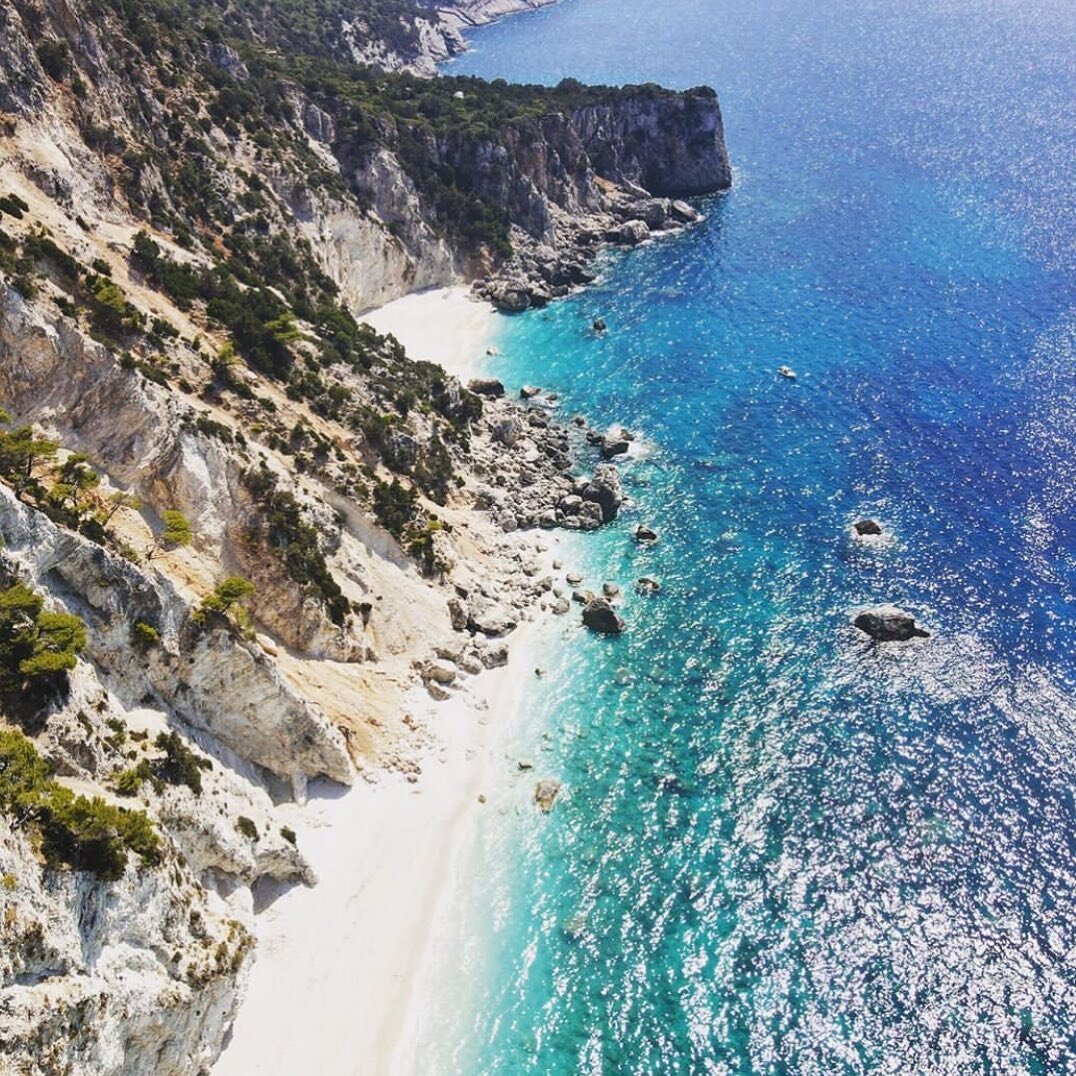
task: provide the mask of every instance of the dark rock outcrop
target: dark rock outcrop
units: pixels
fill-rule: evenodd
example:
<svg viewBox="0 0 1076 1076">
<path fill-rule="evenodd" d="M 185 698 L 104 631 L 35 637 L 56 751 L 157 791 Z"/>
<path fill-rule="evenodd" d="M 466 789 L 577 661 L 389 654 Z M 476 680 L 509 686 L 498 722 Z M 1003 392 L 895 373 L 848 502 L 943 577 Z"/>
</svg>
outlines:
<svg viewBox="0 0 1076 1076">
<path fill-rule="evenodd" d="M 476 378 L 469 381 L 467 386 L 468 390 L 477 395 L 495 398 L 499 398 L 505 396 L 505 388 L 503 384 L 499 379 L 493 378 Z"/>
<path fill-rule="evenodd" d="M 883 605 L 864 610 L 857 615 L 854 621 L 855 626 L 873 639 L 883 642 L 898 641 L 905 641 L 918 637 L 927 638 L 930 633 L 917 625 L 913 615 L 895 606 Z"/>
<path fill-rule="evenodd" d="M 883 532 L 881 525 L 872 519 L 862 519 L 856 521 L 853 525 L 854 529 L 859 536 L 880 536 Z"/>
<path fill-rule="evenodd" d="M 580 495 L 584 501 L 596 503 L 601 511 L 602 521 L 607 523 L 615 519 L 624 498 L 619 473 L 612 464 L 603 464 L 596 467 L 592 478 L 583 488 Z"/>
<path fill-rule="evenodd" d="M 606 598 L 595 598 L 585 606 L 582 616 L 583 622 L 591 630 L 605 634 L 620 634 L 625 630 L 626 624 Z"/>
</svg>

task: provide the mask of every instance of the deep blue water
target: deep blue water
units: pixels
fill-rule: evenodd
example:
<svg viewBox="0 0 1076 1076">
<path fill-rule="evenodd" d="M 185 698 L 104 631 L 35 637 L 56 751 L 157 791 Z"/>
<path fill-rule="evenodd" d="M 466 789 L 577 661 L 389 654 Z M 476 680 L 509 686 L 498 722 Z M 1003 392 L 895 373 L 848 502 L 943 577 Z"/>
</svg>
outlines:
<svg viewBox="0 0 1076 1076">
<path fill-rule="evenodd" d="M 453 70 L 525 81 L 711 83 L 720 93 L 737 181 L 730 194 L 703 202 L 708 220 L 689 234 L 608 259 L 599 285 L 548 310 L 505 320 L 493 373 L 558 390 L 567 412 L 638 429 L 653 451 L 623 473 L 636 504 L 614 527 L 577 545 L 590 582 L 659 576 L 663 594 L 626 601 L 629 634 L 613 640 L 589 636 L 573 621 L 532 696 L 519 742 L 567 792 L 550 817 L 536 815 L 523 779 L 514 810 L 487 823 L 474 861 L 480 896 L 460 924 L 460 993 L 469 1001 L 444 1017 L 455 1069 L 470 1073 L 1076 1073 L 1076 7 L 1068 0 L 568 0 L 560 6 L 483 29 Z M 849 625 L 857 606 L 890 600 L 914 610 L 935 634 L 920 645 L 874 647 Z M 881 519 L 894 538 L 871 548 L 850 540 L 850 522 L 863 514 Z M 642 551 L 629 536 L 640 519 L 660 531 L 660 545 Z M 599 313 L 611 326 L 603 340 L 586 332 Z M 794 385 L 774 375 L 783 362 L 800 374 Z"/>
</svg>

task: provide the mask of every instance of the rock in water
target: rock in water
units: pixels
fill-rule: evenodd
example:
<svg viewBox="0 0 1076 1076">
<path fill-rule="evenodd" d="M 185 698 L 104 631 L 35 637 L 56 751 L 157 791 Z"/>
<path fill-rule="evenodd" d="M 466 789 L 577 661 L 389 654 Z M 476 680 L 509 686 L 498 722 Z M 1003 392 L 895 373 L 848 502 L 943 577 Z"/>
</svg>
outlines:
<svg viewBox="0 0 1076 1076">
<path fill-rule="evenodd" d="M 596 503 L 601 511 L 602 521 L 607 523 L 615 519 L 623 499 L 623 492 L 618 471 L 613 464 L 602 464 L 595 468 L 593 476 L 583 489 L 581 494 L 584 500 Z"/>
<path fill-rule="evenodd" d="M 583 623 L 592 630 L 606 634 L 618 634 L 623 632 L 626 626 L 625 622 L 618 614 L 606 598 L 595 598 L 586 605 L 582 615 Z"/>
<path fill-rule="evenodd" d="M 562 930 L 569 939 L 573 941 L 577 941 L 583 937 L 586 931 L 588 923 L 587 916 L 582 913 L 578 913 L 567 918 L 562 925 Z"/>
<path fill-rule="evenodd" d="M 642 543 L 655 543 L 658 539 L 658 535 L 653 529 L 643 524 L 639 524 L 635 529 L 633 533 L 636 540 Z"/>
<path fill-rule="evenodd" d="M 520 390 L 520 397 L 523 399 L 530 399 L 538 395 L 542 391 L 539 387 L 531 385 L 523 385 Z"/>
<path fill-rule="evenodd" d="M 855 626 L 875 640 L 884 642 L 893 641 L 904 641 L 917 637 L 929 637 L 929 632 L 917 626 L 913 615 L 894 606 L 884 605 L 865 610 L 858 614 L 854 621 Z"/>
<path fill-rule="evenodd" d="M 643 220 L 632 220 L 624 223 L 619 229 L 616 236 L 619 242 L 628 245 L 637 245 L 650 237 L 650 229 Z"/>
<path fill-rule="evenodd" d="M 623 439 L 615 440 L 604 439 L 600 447 L 601 456 L 605 459 L 610 459 L 619 455 L 626 454 L 629 450 L 629 442 Z"/>
<path fill-rule="evenodd" d="M 561 788 L 560 782 L 552 779 L 543 779 L 537 783 L 534 795 L 535 802 L 544 813 L 550 813 Z"/>
<path fill-rule="evenodd" d="M 853 525 L 856 533 L 861 536 L 877 536 L 883 533 L 882 528 L 879 523 L 872 519 L 863 519 L 856 521 Z"/>
<path fill-rule="evenodd" d="M 659 593 L 661 589 L 661 583 L 657 580 L 651 577 L 640 577 L 636 583 L 636 590 L 639 594 L 648 595 L 653 595 Z"/>
<path fill-rule="evenodd" d="M 505 389 L 503 384 L 499 379 L 493 378 L 477 378 L 469 381 L 467 387 L 472 393 L 488 397 L 498 398 L 505 396 Z"/>
<path fill-rule="evenodd" d="M 595 333 L 602 333 L 606 331 L 607 325 L 604 319 L 599 317 L 593 321 L 592 328 Z"/>
</svg>

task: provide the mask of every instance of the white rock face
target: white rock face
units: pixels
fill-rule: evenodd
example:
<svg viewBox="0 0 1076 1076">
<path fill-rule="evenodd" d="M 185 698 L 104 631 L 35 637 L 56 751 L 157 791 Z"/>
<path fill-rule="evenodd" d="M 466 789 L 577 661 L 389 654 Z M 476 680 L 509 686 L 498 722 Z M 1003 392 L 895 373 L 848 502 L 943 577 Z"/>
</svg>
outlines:
<svg viewBox="0 0 1076 1076">
<path fill-rule="evenodd" d="M 144 1073 L 188 1074 L 206 1069 L 217 1055 L 224 1033 L 233 1020 L 252 949 L 254 920 L 246 886 L 263 876 L 282 879 L 313 880 L 300 852 L 285 837 L 268 796 L 214 760 L 204 772 L 199 796 L 186 786 L 165 785 L 159 793 L 146 783 L 136 799 L 115 799 L 106 776 L 130 765 L 129 752 L 148 759 L 160 754 L 151 735 L 170 726 L 168 714 L 147 710 L 126 711 L 114 693 L 105 689 L 91 664 L 82 661 L 72 675 L 68 703 L 51 718 L 38 747 L 58 765 L 58 779 L 77 791 L 148 811 L 162 839 L 162 863 L 148 868 L 131 856 L 124 877 L 109 884 L 85 872 L 44 871 L 27 829 L 0 814 L 0 1057 L 34 1058 L 37 1072 L 109 1076 Z M 116 727 L 147 737 L 111 744 Z M 248 818 L 258 833 L 253 840 L 236 827 L 239 817 Z M 188 745 L 199 758 L 208 759 L 195 745 Z"/>
<path fill-rule="evenodd" d="M 5 541 L 5 554 L 17 564 L 21 578 L 48 589 L 50 576 L 59 578 L 64 586 L 62 603 L 91 626 L 89 653 L 133 699 L 150 690 L 188 724 L 204 730 L 238 755 L 285 777 L 323 775 L 349 784 L 353 771 L 343 738 L 319 710 L 287 685 L 276 666 L 257 644 L 241 641 L 228 631 L 194 632 L 189 620 L 190 608 L 168 581 L 57 525 L 18 502 L 10 490 L 0 485 L 0 531 Z M 131 662 L 130 628 L 137 620 L 154 626 L 162 638 L 145 663 Z"/>
<path fill-rule="evenodd" d="M 417 191 L 393 154 L 383 149 L 357 167 L 352 178 L 356 186 L 367 193 L 371 207 L 368 213 L 359 213 L 353 202 L 341 203 L 305 188 L 296 192 L 281 191 L 292 206 L 296 220 L 323 269 L 339 285 L 344 302 L 353 310 L 368 310 L 415 290 L 455 283 L 461 278 L 461 268 L 445 240 L 431 228 Z"/>
</svg>

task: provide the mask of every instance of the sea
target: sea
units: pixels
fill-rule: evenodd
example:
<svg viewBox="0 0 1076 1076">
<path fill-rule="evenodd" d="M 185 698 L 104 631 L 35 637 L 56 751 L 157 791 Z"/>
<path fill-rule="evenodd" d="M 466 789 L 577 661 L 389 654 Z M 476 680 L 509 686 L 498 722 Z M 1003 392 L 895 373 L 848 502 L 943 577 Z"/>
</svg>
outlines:
<svg viewBox="0 0 1076 1076">
<path fill-rule="evenodd" d="M 731 192 L 697 201 L 706 221 L 680 236 L 602 257 L 597 284 L 546 309 L 500 319 L 489 374 L 558 393 L 560 413 L 630 428 L 637 451 L 620 466 L 631 503 L 608 529 L 569 539 L 567 556 L 591 586 L 619 582 L 628 629 L 620 638 L 587 633 L 574 605 L 531 670 L 524 712 L 490 719 L 514 722 L 503 774 L 519 790 L 480 824 L 452 928 L 438 1010 L 417 1049 L 419 1071 L 500 1074 L 1071 1073 L 1076 1060 L 1076 3 L 1065 0 L 570 0 L 477 30 L 446 72 L 551 84 L 567 76 L 604 84 L 711 85 L 719 92 L 735 179 Z M 875 644 L 851 624 L 858 609 L 889 602 L 913 612 L 931 636 L 906 644 Z M 536 777 L 564 783 L 548 816 L 531 803 Z M 851 524 L 868 516 L 883 526 L 879 540 L 857 540 Z M 639 522 L 659 533 L 652 547 L 632 540 Z M 659 595 L 633 592 L 642 575 L 661 581 Z"/>
</svg>

